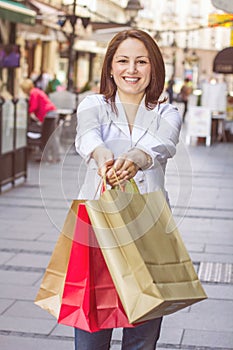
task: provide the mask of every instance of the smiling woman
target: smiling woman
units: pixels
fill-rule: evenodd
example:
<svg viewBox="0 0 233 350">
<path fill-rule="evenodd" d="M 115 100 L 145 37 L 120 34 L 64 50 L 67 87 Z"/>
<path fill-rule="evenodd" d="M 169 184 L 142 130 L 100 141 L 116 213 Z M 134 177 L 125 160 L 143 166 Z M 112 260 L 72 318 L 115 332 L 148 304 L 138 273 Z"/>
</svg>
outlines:
<svg viewBox="0 0 233 350">
<path fill-rule="evenodd" d="M 150 61 L 150 67 L 151 71 L 149 75 L 150 79 L 148 86 L 146 87 L 145 102 L 147 108 L 152 109 L 155 107 L 159 100 L 161 93 L 163 92 L 165 80 L 165 68 L 163 59 L 159 48 L 153 39 L 146 32 L 138 30 L 132 30 L 128 31 L 126 30 L 116 34 L 109 44 L 108 50 L 106 54 L 102 70 L 100 91 L 106 96 L 106 99 L 114 103 L 115 95 L 116 97 L 117 86 L 114 79 L 110 79 L 113 66 L 115 62 L 114 60 L 118 50 L 122 50 L 122 44 L 124 49 L 126 46 L 125 41 L 131 38 L 131 51 L 127 50 L 128 54 L 128 58 L 136 51 L 133 43 L 137 43 L 137 47 L 139 47 L 141 52 L 136 52 L 139 60 L 137 65 L 145 65 L 147 66 Z M 141 61 L 139 55 L 145 55 Z M 126 53 L 123 54 L 127 56 Z"/>
<path fill-rule="evenodd" d="M 121 101 L 126 101 L 129 103 L 134 103 L 139 104 L 145 92 L 146 87 L 150 84 L 151 68 L 150 61 L 147 50 L 145 46 L 140 40 L 132 38 L 128 38 L 121 43 L 115 53 L 112 64 L 111 76 L 115 83 L 118 87 L 118 91 Z"/>
<path fill-rule="evenodd" d="M 164 88 L 165 75 L 164 62 L 160 50 L 151 36 L 144 31 L 133 29 L 120 32 L 110 41 L 105 57 L 102 69 L 100 87 L 100 94 L 94 94 L 87 97 L 78 105 L 77 120 L 76 150 L 86 162 L 87 168 L 85 179 L 78 196 L 79 199 L 92 199 L 101 194 L 98 184 L 106 178 L 108 189 L 120 184 L 122 188 L 126 187 L 129 180 L 133 179 L 141 193 L 153 192 L 159 189 L 166 195 L 164 176 L 168 159 L 174 156 L 179 138 L 181 126 L 181 119 L 177 109 L 160 98 Z M 147 321 L 143 324 L 130 328 L 123 328 L 122 350 L 154 350 L 160 333 L 161 317 Z M 112 329 L 102 329 L 94 333 L 90 333 L 75 327 L 75 350 L 109 350 L 112 333 Z M 107 295 L 104 302 L 108 302 Z"/>
</svg>

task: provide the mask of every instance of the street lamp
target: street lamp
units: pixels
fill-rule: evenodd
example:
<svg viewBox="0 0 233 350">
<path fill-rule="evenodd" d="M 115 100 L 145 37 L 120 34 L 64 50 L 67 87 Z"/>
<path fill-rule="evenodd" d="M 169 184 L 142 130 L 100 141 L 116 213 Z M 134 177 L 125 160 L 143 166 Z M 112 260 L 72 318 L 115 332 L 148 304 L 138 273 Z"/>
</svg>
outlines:
<svg viewBox="0 0 233 350">
<path fill-rule="evenodd" d="M 76 15 L 76 11 L 77 5 L 76 0 L 73 1 L 72 13 L 71 15 L 67 15 L 65 16 L 63 22 L 62 20 L 62 25 L 63 27 L 67 19 L 70 23 L 72 28 L 72 31 L 68 38 L 69 38 L 68 62 L 67 77 L 67 91 L 71 91 L 73 87 L 73 81 L 72 76 L 73 76 L 74 56 L 74 50 L 73 48 L 75 40 L 76 32 L 75 30 L 77 21 L 79 19 L 81 19 L 83 27 L 86 29 L 90 21 L 90 17 L 81 17 Z"/>
<path fill-rule="evenodd" d="M 140 2 L 139 0 L 129 0 L 125 9 L 127 15 L 129 19 L 129 24 L 132 26 L 136 25 L 135 24 L 135 20 L 139 11 L 143 9 L 143 7 Z"/>
</svg>

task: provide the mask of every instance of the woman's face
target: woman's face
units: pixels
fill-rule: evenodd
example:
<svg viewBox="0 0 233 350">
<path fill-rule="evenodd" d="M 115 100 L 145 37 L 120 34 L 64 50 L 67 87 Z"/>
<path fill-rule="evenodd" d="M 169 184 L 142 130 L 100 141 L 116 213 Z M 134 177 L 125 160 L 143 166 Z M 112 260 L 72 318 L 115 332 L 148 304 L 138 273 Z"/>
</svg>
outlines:
<svg viewBox="0 0 233 350">
<path fill-rule="evenodd" d="M 130 95 L 137 96 L 140 98 L 142 98 L 148 85 L 149 85 L 151 77 L 151 65 L 147 50 L 144 44 L 140 40 L 133 38 L 128 38 L 121 43 L 113 56 L 111 73 L 115 82 L 117 86 L 118 92 L 120 97 L 126 98 Z"/>
</svg>

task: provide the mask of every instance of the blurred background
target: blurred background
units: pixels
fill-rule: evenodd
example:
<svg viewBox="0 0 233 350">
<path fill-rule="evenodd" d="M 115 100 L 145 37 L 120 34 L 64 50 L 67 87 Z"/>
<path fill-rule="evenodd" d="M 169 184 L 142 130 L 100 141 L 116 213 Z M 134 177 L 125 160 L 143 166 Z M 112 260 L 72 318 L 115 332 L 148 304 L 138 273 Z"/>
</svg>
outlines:
<svg viewBox="0 0 233 350">
<path fill-rule="evenodd" d="M 159 45 L 165 62 L 166 78 L 164 93 L 168 98 L 168 102 L 176 104 L 183 116 L 183 121 L 190 122 L 187 128 L 187 144 L 191 143 L 193 136 L 199 143 L 204 136 L 207 146 L 216 141 L 233 142 L 233 1 L 207 0 L 87 0 L 24 0 L 20 1 L 0 0 L 0 164 L 2 169 L 0 183 L 4 184 L 21 175 L 26 176 L 28 148 L 34 148 L 40 144 L 41 134 L 40 126 L 28 122 L 27 102 L 19 84 L 26 78 L 32 79 L 36 86 L 45 91 L 58 110 L 59 116 L 59 125 L 63 124 L 60 134 L 60 141 L 74 140 L 76 121 L 75 112 L 78 104 L 87 94 L 98 92 L 102 64 L 107 45 L 113 36 L 122 29 L 137 28 L 147 31 Z M 180 98 L 180 92 L 185 80 L 190 92 L 188 107 Z M 198 111 L 189 107 L 199 107 Z M 209 109 L 203 111 L 200 107 Z"/>
<path fill-rule="evenodd" d="M 216 67 L 213 71 L 213 66 L 216 55 L 223 49 L 233 46 L 233 37 L 232 33 L 233 19 L 232 1 L 193 0 L 128 0 L 46 0 L 42 1 L 32 0 L 16 1 L 0 0 L 0 51 L 9 49 L 9 43 L 11 52 L 15 46 L 17 57 L 11 67 L 0 63 L 0 92 L 14 96 L 19 95 L 19 85 L 22 78 L 29 77 L 34 78 L 42 73 L 46 81 L 55 75 L 65 89 L 79 92 L 89 88 L 89 84 L 94 83 L 98 84 L 102 62 L 107 44 L 116 32 L 131 27 L 136 27 L 148 31 L 160 47 L 166 64 L 166 82 L 174 75 L 175 81 L 174 89 L 178 92 L 183 80 L 187 77 L 191 80 L 194 88 L 201 88 L 203 82 L 211 80 L 223 80 L 227 82 L 229 92 L 233 93 L 233 81 L 231 68 Z"/>
</svg>

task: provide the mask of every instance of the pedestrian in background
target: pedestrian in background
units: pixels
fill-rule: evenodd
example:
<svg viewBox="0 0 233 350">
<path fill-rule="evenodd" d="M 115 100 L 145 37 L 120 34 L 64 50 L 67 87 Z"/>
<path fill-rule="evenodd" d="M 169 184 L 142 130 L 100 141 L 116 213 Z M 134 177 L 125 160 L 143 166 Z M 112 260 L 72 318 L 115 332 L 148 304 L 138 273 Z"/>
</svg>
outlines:
<svg viewBox="0 0 233 350">
<path fill-rule="evenodd" d="M 44 91 L 46 91 L 48 84 L 50 80 L 50 76 L 45 70 L 41 72 L 35 79 L 34 81 L 33 79 L 34 86 Z"/>
<path fill-rule="evenodd" d="M 185 78 L 184 81 L 184 83 L 181 88 L 180 93 L 181 100 L 184 105 L 184 109 L 182 117 L 183 124 L 185 121 L 186 114 L 188 110 L 188 106 L 189 96 L 191 95 L 192 91 L 192 86 L 190 85 L 191 83 L 189 78 Z"/>
<path fill-rule="evenodd" d="M 172 104 L 173 102 L 173 92 L 174 94 L 173 87 L 175 83 L 174 76 L 175 75 L 172 75 L 167 84 L 166 92 L 168 93 L 169 99 L 169 103 Z"/>
<path fill-rule="evenodd" d="M 59 149 L 59 144 L 55 130 L 57 126 L 58 120 L 58 115 L 57 110 L 54 104 L 50 100 L 44 91 L 40 89 L 35 87 L 33 81 L 30 79 L 26 79 L 19 85 L 23 91 L 29 98 L 28 102 L 29 106 L 29 114 L 31 118 L 38 121 L 42 124 L 41 143 L 41 149 L 43 152 L 43 158 L 39 159 L 47 162 L 60 162 Z"/>
<path fill-rule="evenodd" d="M 52 80 L 50 80 L 47 86 L 46 91 L 47 94 L 54 92 L 56 92 L 58 87 L 61 86 L 61 83 L 57 77 L 55 73 L 54 76 Z"/>
<path fill-rule="evenodd" d="M 127 180 L 134 179 L 141 193 L 152 192 L 161 189 L 166 196 L 164 185 L 164 178 L 167 160 L 175 155 L 181 126 L 181 119 L 177 109 L 170 104 L 164 103 L 165 99 L 159 100 L 164 89 L 165 77 L 165 70 L 163 58 L 157 45 L 150 35 L 141 30 L 131 29 L 119 33 L 110 41 L 103 64 L 100 86 L 100 94 L 94 94 L 86 97 L 79 105 L 77 113 L 77 125 L 76 150 L 86 161 L 88 165 L 86 176 L 78 197 L 84 199 L 93 199 L 102 176 L 106 176 L 107 184 L 114 187 L 118 183 L 114 174 L 116 172 L 118 179 L 123 185 Z M 146 322 L 134 328 L 123 328 L 122 350 L 154 350 L 159 337 L 162 318 L 157 318 Z M 75 350 L 109 350 L 111 341 L 112 328 L 90 333 L 75 327 Z"/>
</svg>

